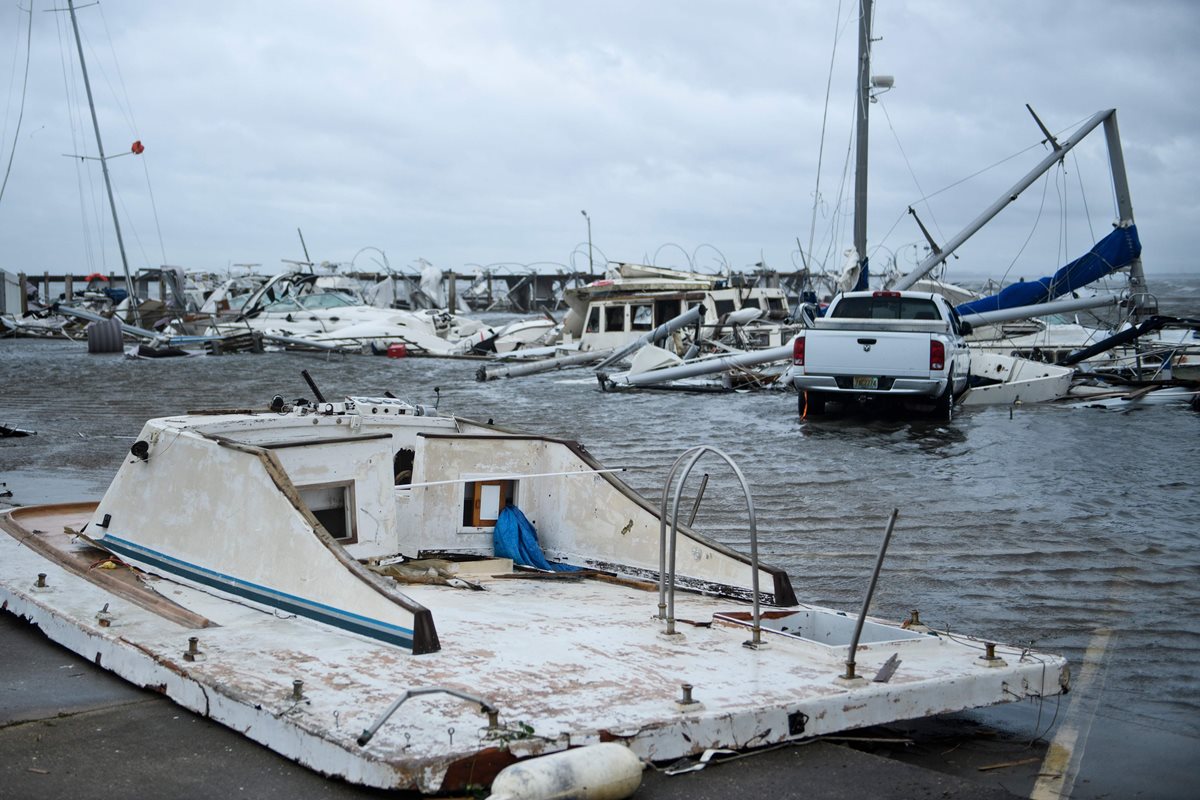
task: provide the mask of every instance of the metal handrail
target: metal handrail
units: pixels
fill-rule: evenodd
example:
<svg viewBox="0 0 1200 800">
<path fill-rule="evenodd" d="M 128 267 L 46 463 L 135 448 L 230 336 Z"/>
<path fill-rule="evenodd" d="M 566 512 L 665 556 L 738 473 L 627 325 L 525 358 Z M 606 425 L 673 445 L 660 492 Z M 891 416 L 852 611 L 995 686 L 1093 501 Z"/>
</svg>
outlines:
<svg viewBox="0 0 1200 800">
<path fill-rule="evenodd" d="M 746 502 L 751 540 L 751 554 L 753 610 L 753 635 L 751 645 L 756 646 L 761 644 L 760 604 L 759 597 L 759 569 L 756 516 L 753 501 L 745 476 L 735 462 L 723 451 L 708 445 L 701 445 L 690 448 L 678 457 L 670 468 L 663 488 L 660 511 L 659 604 L 659 618 L 666 620 L 666 634 L 675 635 L 674 597 L 676 566 L 676 549 L 679 513 L 683 488 L 693 468 L 702 456 L 710 452 L 719 456 L 731 467 L 740 482 Z M 676 486 L 671 515 L 671 530 L 668 574 L 667 535 L 666 525 L 667 513 L 667 497 L 681 465 L 685 459 L 689 460 Z"/>
<path fill-rule="evenodd" d="M 428 694 L 443 693 L 471 702 L 478 703 L 482 711 L 488 715 L 490 729 L 498 726 L 498 710 L 494 705 L 480 697 L 449 687 L 424 687 L 405 690 L 377 720 L 357 738 L 357 743 L 361 746 L 365 746 L 403 703 L 412 697 Z"/>
</svg>

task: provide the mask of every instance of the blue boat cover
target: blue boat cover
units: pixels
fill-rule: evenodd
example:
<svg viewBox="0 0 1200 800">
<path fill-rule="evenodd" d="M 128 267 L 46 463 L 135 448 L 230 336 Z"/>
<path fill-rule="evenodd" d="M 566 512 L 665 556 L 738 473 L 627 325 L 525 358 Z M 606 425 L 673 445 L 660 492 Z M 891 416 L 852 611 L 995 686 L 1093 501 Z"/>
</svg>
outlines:
<svg viewBox="0 0 1200 800">
<path fill-rule="evenodd" d="M 548 562 L 545 557 L 538 541 L 536 531 L 524 514 L 516 506 L 510 505 L 501 510 L 494 529 L 494 554 L 498 557 L 511 558 L 515 564 L 551 571 L 575 571 L 582 568 L 566 564 Z"/>
<path fill-rule="evenodd" d="M 1031 282 L 1020 282 L 1006 287 L 997 294 L 959 305 L 955 309 L 962 315 L 1026 306 L 1045 302 L 1095 281 L 1130 263 L 1140 256 L 1141 247 L 1135 224 L 1124 228 L 1118 228 L 1096 244 L 1088 253 L 1064 266 L 1053 275 Z"/>
</svg>

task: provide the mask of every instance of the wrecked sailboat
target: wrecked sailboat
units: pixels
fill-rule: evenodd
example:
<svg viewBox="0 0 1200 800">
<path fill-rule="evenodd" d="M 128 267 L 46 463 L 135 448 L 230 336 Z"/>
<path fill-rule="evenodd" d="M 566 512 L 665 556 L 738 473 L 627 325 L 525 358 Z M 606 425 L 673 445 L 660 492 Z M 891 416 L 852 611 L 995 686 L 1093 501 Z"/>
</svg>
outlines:
<svg viewBox="0 0 1200 800">
<path fill-rule="evenodd" d="M 148 421 L 100 502 L 18 508 L 0 518 L 0 600 L 7 611 L 31 620 L 54 640 L 138 685 L 150 687 L 319 772 L 371 786 L 441 793 L 483 783 L 512 761 L 598 742 L 622 742 L 644 761 L 675 759 L 715 747 L 747 749 L 874 724 L 1059 693 L 1068 685 L 1068 666 L 1058 657 L 868 617 L 869 594 L 859 615 L 799 603 L 786 572 L 758 562 L 753 504 L 743 479 L 751 546 L 748 556 L 678 523 L 680 492 L 698 458 L 712 448 L 693 448 L 677 461 L 657 509 L 572 441 L 505 430 L 385 397 L 290 405 L 278 397 L 270 410 L 197 413 Z M 504 547 L 496 523 L 505 509 L 519 509 L 529 522 L 518 548 Z M 540 570 L 513 564 L 533 551 L 546 560 Z M 676 476 L 674 509 L 665 504 Z"/>
</svg>

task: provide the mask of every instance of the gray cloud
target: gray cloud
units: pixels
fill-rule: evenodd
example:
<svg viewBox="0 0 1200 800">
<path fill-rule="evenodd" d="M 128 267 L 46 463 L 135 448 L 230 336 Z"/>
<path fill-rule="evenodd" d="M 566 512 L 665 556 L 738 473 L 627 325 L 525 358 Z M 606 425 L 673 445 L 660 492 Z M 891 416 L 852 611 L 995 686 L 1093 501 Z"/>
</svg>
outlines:
<svg viewBox="0 0 1200 800">
<path fill-rule="evenodd" d="M 566 4 L 535 2 L 144 3 L 110 0 L 79 11 L 107 151 L 120 153 L 139 137 L 147 153 L 111 161 L 134 267 L 167 263 L 217 270 L 232 262 L 259 262 L 272 269 L 302 253 L 294 230 L 302 228 L 313 258 L 346 261 L 364 246 L 380 247 L 397 266 L 423 256 L 441 265 L 580 260 L 587 230 L 578 210 L 589 210 L 596 245 L 610 258 L 682 265 L 683 252 L 711 243 L 736 269 L 761 260 L 785 269 L 795 263 L 796 238 L 808 246 L 830 51 L 837 44 L 814 244 L 815 256 L 836 268 L 849 241 L 848 190 L 842 181 L 852 121 L 856 2 L 827 2 Z M 936 192 L 918 211 L 942 241 L 963 226 L 1045 154 L 1024 103 L 1030 102 L 1053 130 L 1067 129 L 1101 108 L 1117 107 L 1148 274 L 1192 270 L 1188 223 L 1196 218 L 1197 112 L 1188 83 L 1196 72 L 1200 9 L 1188 2 L 957 3 L 946 0 L 877 0 L 873 73 L 895 74 L 897 87 L 872 108 L 869 238 L 876 263 L 892 256 L 910 263 L 921 237 L 904 208 Z M 67 20 L 36 5 L 30 83 L 12 177 L 0 206 L 0 268 L 33 272 L 120 268 L 96 171 L 60 154 L 94 150 L 86 107 L 69 109 L 65 81 L 82 101 Z M 949 274 L 1036 276 L 1085 251 L 1115 216 L 1102 136 L 1094 135 L 1047 182 L 1037 184 L 953 261 Z M 0 143 L 5 159 L 12 142 L 23 61 L 0 61 L 0 79 L 8 89 Z M 0 12 L 0 41 L 23 56 L 25 16 L 14 4 Z M 162 233 L 161 251 L 145 180 L 148 171 Z M 1022 154 L 948 191 L 941 189 L 1024 150 Z M 717 250 L 700 248 L 698 262 L 711 268 Z"/>
</svg>

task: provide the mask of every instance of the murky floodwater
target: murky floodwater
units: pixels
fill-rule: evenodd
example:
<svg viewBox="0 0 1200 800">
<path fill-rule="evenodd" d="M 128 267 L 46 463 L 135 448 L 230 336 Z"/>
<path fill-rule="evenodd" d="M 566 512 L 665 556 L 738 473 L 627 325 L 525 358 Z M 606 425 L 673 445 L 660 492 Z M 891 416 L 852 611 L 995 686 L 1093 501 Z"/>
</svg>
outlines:
<svg viewBox="0 0 1200 800">
<path fill-rule="evenodd" d="M 629 467 L 624 480 L 656 500 L 669 463 L 688 446 L 710 443 L 736 458 L 753 487 L 763 558 L 787 569 L 801 600 L 856 610 L 861 601 L 889 511 L 898 507 L 901 514 L 872 610 L 882 617 L 901 618 L 916 607 L 930 624 L 1066 654 L 1077 674 L 1091 644 L 1090 690 L 1098 699 L 1086 726 L 1094 732 L 1075 796 L 1127 795 L 1139 788 L 1157 797 L 1200 776 L 1200 476 L 1200 415 L 1184 407 L 1157 407 L 1126 414 L 1055 406 L 962 410 L 950 424 L 853 418 L 800 422 L 794 394 L 602 394 L 587 372 L 575 371 L 483 384 L 474 381 L 477 362 L 272 354 L 150 361 L 88 355 L 81 344 L 0 339 L 0 422 L 38 431 L 36 437 L 0 440 L 0 477 L 19 504 L 99 497 L 146 418 L 202 408 L 263 406 L 277 393 L 290 399 L 312 395 L 299 373 L 307 368 L 326 396 L 392 393 L 415 402 L 432 404 L 439 386 L 441 411 L 579 440 L 606 465 Z M 734 546 L 748 546 L 741 495 L 731 477 L 713 462 L 713 477 L 695 527 Z"/>
</svg>

